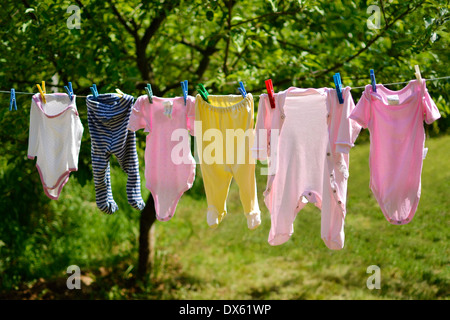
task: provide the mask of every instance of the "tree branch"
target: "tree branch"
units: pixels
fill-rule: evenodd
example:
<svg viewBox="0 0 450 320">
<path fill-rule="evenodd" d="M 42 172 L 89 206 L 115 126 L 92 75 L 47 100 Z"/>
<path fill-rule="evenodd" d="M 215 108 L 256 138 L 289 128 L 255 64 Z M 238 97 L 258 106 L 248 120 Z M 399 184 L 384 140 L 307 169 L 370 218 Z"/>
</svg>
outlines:
<svg viewBox="0 0 450 320">
<path fill-rule="evenodd" d="M 273 12 L 266 14 L 253 18 L 243 21 L 241 21 L 231 25 L 231 28 L 233 28 L 240 25 L 257 20 L 259 20 L 267 17 L 274 16 L 292 15 L 297 13 L 301 11 L 301 10 L 289 10 L 287 11 L 277 12 Z"/>
<path fill-rule="evenodd" d="M 397 21 L 401 19 L 408 14 L 413 12 L 423 5 L 424 0 L 415 7 L 410 8 L 410 7 L 394 19 L 391 23 L 387 24 L 384 28 L 378 35 L 371 39 L 365 47 L 360 49 L 358 52 L 351 56 L 341 62 L 337 63 L 331 67 L 327 69 L 316 71 L 311 74 L 313 78 L 319 78 L 329 72 L 337 69 L 342 66 L 346 63 L 351 61 L 367 50 L 368 50 L 371 45 L 376 42 L 379 38 L 383 36 L 386 31 L 394 25 Z M 292 83 L 292 79 L 283 79 L 275 82 L 278 85 L 282 85 Z M 297 80 L 306 80 L 306 74 L 297 78 Z M 262 87 L 261 88 L 251 89 L 254 91 L 262 91 L 266 89 Z"/>
<path fill-rule="evenodd" d="M 138 39 L 138 34 L 136 29 L 132 29 L 125 20 L 117 9 L 114 3 L 113 2 L 109 2 L 109 4 L 114 14 L 117 18 L 120 23 L 122 24 L 129 34 L 133 36 L 136 39 Z"/>
<path fill-rule="evenodd" d="M 162 35 L 180 44 L 182 44 L 191 48 L 192 48 L 201 53 L 204 53 L 205 51 L 205 49 L 200 47 L 200 46 L 190 43 L 183 39 L 179 40 L 174 37 L 173 37 L 166 33 L 163 33 Z"/>
<path fill-rule="evenodd" d="M 170 1 L 167 5 L 165 4 L 162 9 L 158 11 L 150 24 L 145 31 L 145 32 L 141 40 L 141 42 L 144 47 L 147 47 L 151 39 L 155 34 L 158 30 L 160 26 L 167 17 L 167 12 L 169 12 L 173 10 L 176 6 L 180 4 L 180 1 Z"/>
<path fill-rule="evenodd" d="M 386 24 L 390 23 L 389 22 L 386 16 L 385 11 L 384 4 L 383 0 L 380 0 L 380 4 L 384 19 Z"/>
<path fill-rule="evenodd" d="M 247 50 L 249 47 L 247 44 L 242 51 L 237 55 L 236 59 L 233 63 L 231 67 L 231 70 L 234 70 L 237 64 L 240 60 L 243 55 Z"/>
<path fill-rule="evenodd" d="M 364 48 L 362 48 L 354 54 L 342 61 L 338 63 L 327 69 L 322 70 L 313 72 L 314 77 L 318 77 L 331 71 L 333 71 L 343 66 L 344 64 L 349 62 L 356 58 L 364 52 L 368 50 L 370 47 L 372 45 L 388 31 L 397 21 L 401 19 L 408 14 L 412 13 L 422 5 L 426 1 L 421 1 L 416 7 L 410 8 L 410 7 L 398 16 L 390 23 L 385 25 L 382 31 L 370 40 L 369 41 Z"/>
<path fill-rule="evenodd" d="M 231 39 L 231 25 L 232 13 L 232 9 L 234 5 L 235 4 L 233 0 L 227 2 L 228 15 L 227 18 L 227 25 L 228 33 L 225 50 L 223 65 L 222 69 L 226 77 L 228 74 L 228 70 L 227 63 Z"/>
</svg>

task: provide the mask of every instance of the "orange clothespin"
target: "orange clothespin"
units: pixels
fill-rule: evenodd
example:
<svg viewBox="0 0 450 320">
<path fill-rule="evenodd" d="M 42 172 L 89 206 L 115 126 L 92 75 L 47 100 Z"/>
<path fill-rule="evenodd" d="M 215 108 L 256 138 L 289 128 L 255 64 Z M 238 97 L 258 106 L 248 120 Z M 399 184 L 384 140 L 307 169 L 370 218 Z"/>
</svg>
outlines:
<svg viewBox="0 0 450 320">
<path fill-rule="evenodd" d="M 42 81 L 42 89 L 41 86 L 38 84 L 36 84 L 37 87 L 41 95 L 41 98 L 44 103 L 46 103 L 45 95 L 46 93 L 45 85 L 45 81 Z"/>
</svg>

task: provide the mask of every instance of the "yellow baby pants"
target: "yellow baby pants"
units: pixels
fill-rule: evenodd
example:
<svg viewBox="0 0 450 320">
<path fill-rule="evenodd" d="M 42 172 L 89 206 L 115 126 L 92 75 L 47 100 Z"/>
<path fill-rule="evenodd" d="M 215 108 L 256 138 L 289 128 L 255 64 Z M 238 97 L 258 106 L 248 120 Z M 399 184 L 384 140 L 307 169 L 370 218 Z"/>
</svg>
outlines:
<svg viewBox="0 0 450 320">
<path fill-rule="evenodd" d="M 197 150 L 208 204 L 207 221 L 210 227 L 215 228 L 220 223 L 227 213 L 226 204 L 231 179 L 234 178 L 239 188 L 240 199 L 243 206 L 249 229 L 254 229 L 260 225 L 261 221 L 256 189 L 255 170 L 255 162 L 250 151 L 254 137 L 254 103 L 252 95 L 248 93 L 244 99 L 241 95 L 208 96 L 209 103 L 203 100 L 201 96 L 197 94 L 195 108 L 195 131 Z"/>
</svg>

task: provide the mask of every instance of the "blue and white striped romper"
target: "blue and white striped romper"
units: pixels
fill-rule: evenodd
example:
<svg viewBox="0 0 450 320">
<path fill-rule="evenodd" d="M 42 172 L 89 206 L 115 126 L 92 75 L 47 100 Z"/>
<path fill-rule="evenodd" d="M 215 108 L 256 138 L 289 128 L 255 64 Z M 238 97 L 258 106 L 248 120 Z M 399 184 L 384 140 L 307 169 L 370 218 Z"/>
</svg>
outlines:
<svg viewBox="0 0 450 320">
<path fill-rule="evenodd" d="M 126 191 L 129 204 L 133 207 L 140 210 L 144 208 L 145 204 L 141 196 L 139 168 L 139 164 L 136 149 L 136 145 L 135 132 L 129 131 L 127 128 L 134 100 L 133 96 L 126 94 L 121 97 L 116 94 L 100 94 L 96 99 L 91 95 L 87 96 L 88 123 L 91 139 L 91 150 L 92 164 L 97 206 L 101 211 L 111 214 L 118 210 L 118 206 L 114 200 L 111 189 L 109 160 L 111 155 L 115 155 L 123 171 L 127 172 L 128 178 Z"/>
</svg>

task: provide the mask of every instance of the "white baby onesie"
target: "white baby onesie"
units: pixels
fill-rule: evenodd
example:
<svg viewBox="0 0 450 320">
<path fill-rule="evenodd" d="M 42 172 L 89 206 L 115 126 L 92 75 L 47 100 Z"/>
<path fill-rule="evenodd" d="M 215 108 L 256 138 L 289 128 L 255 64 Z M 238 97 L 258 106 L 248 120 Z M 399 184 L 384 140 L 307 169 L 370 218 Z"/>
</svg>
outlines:
<svg viewBox="0 0 450 320">
<path fill-rule="evenodd" d="M 36 166 L 38 170 L 45 194 L 51 199 L 57 200 L 63 187 L 69 179 L 70 172 L 78 170 L 78 159 L 82 135 L 84 129 L 80 120 L 77 109 L 74 95 L 72 102 L 67 95 L 62 93 L 45 94 L 46 103 L 43 102 L 39 93 L 33 96 L 31 104 L 28 153 L 28 158 L 33 159 L 37 156 Z"/>
</svg>

